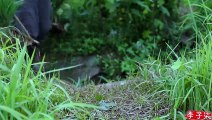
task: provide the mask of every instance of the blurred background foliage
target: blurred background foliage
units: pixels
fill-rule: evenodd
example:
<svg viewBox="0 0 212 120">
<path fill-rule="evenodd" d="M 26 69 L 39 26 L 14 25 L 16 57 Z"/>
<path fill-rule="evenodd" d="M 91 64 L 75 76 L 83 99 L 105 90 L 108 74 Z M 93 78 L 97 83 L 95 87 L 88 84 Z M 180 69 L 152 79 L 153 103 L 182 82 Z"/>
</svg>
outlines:
<svg viewBox="0 0 212 120">
<path fill-rule="evenodd" d="M 53 0 L 54 22 L 62 24 L 66 32 L 63 32 L 59 34 L 54 33 L 50 35 L 49 41 L 47 40 L 48 47 L 46 51 L 53 54 L 66 57 L 67 56 L 78 56 L 99 55 L 100 62 L 106 76 L 114 77 L 120 75 L 133 73 L 137 71 L 136 61 L 140 62 L 151 55 L 155 57 L 167 55 L 167 44 L 174 47 L 176 45 L 180 42 L 179 33 L 181 32 L 178 26 L 180 10 L 179 8 L 180 4 L 180 0 L 174 0 L 170 1 L 166 0 L 79 0 Z M 50 41 L 52 45 L 48 45 Z"/>
<path fill-rule="evenodd" d="M 42 47 L 47 54 L 51 54 L 52 59 L 57 60 L 64 59 L 68 57 L 82 56 L 97 55 L 104 74 L 109 77 L 113 78 L 116 76 L 121 76 L 137 72 L 136 62 L 141 62 L 150 56 L 153 57 L 157 57 L 166 58 L 172 48 L 177 52 L 186 47 L 190 48 L 194 47 L 195 37 L 195 32 L 204 30 L 198 30 L 193 27 L 197 26 L 201 26 L 204 21 L 208 23 L 211 23 L 211 18 L 206 19 L 202 19 L 201 15 L 207 14 L 205 9 L 212 7 L 212 0 L 203 0 L 204 10 L 198 5 L 202 2 L 198 0 L 174 0 L 170 1 L 166 0 L 79 0 L 52 0 L 53 12 L 53 19 L 54 23 L 59 24 L 65 31 L 52 31 L 47 40 L 45 40 Z M 0 16 L 1 20 L 0 27 L 8 26 L 12 24 L 15 11 L 17 10 L 22 1 L 23 0 L 0 0 Z M 195 12 L 190 13 L 189 2 L 192 2 L 192 8 Z M 191 15 L 191 14 L 199 13 L 195 15 Z"/>
</svg>

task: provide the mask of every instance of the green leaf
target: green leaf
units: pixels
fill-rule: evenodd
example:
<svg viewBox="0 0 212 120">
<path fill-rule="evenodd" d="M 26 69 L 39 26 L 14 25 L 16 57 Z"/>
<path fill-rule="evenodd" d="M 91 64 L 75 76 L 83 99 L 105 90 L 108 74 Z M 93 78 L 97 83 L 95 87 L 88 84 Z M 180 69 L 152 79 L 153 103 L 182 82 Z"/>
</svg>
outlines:
<svg viewBox="0 0 212 120">
<path fill-rule="evenodd" d="M 176 62 L 175 61 L 171 67 L 173 70 L 177 70 L 182 66 L 182 62 L 179 58 Z"/>
<path fill-rule="evenodd" d="M 61 8 L 57 10 L 57 15 L 60 16 L 63 14 L 63 8 L 62 10 Z"/>
<path fill-rule="evenodd" d="M 17 120 L 21 120 L 26 119 L 27 120 L 27 117 L 20 113 L 6 106 L 0 106 L 0 111 L 3 112 L 3 111 L 8 113 L 12 116 L 16 118 Z"/>
<path fill-rule="evenodd" d="M 1 63 L 4 59 L 5 55 L 3 50 L 1 48 L 0 51 L 0 61 Z"/>
<path fill-rule="evenodd" d="M 170 14 L 167 8 L 166 8 L 162 6 L 161 9 L 162 13 L 168 16 L 170 16 Z"/>
<path fill-rule="evenodd" d="M 133 9 L 131 10 L 133 14 L 139 17 L 141 17 L 141 11 L 140 13 L 137 9 Z"/>
<path fill-rule="evenodd" d="M 160 6 L 164 5 L 165 1 L 163 0 L 158 0 L 158 6 Z"/>
<path fill-rule="evenodd" d="M 162 30 L 164 28 L 164 24 L 161 20 L 157 19 L 155 19 L 154 22 L 155 27 L 159 28 L 159 30 Z"/>
<path fill-rule="evenodd" d="M 134 0 L 133 2 L 140 6 L 141 8 L 145 8 L 146 10 L 151 11 L 148 5 L 145 4 L 145 2 L 141 2 L 140 0 Z"/>
<path fill-rule="evenodd" d="M 6 71 L 6 72 L 10 73 L 11 71 L 7 66 L 0 64 L 0 70 Z"/>
</svg>

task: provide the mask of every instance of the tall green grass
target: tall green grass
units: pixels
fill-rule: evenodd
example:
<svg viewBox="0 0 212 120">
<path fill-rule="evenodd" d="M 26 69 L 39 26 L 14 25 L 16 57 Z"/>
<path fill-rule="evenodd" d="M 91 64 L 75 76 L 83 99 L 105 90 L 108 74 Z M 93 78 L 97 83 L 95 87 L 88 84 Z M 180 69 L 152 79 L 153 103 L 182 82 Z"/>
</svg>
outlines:
<svg viewBox="0 0 212 120">
<path fill-rule="evenodd" d="M 23 0 L 0 0 L 0 17 L 1 21 L 0 23 L 0 27 L 5 27 L 11 25 L 11 23 L 15 14 L 15 13 L 18 8 L 22 3 Z"/>
<path fill-rule="evenodd" d="M 43 72 L 42 74 L 41 69 L 36 75 L 31 68 L 33 58 L 28 58 L 26 50 L 26 45 L 22 48 L 19 43 L 19 39 L 16 39 L 16 44 L 8 44 L 12 39 L 0 31 L 0 91 L 0 120 L 35 120 L 40 119 L 45 120 L 52 120 L 61 118 L 67 111 L 74 110 L 79 111 L 83 111 L 83 108 L 88 107 L 93 107 L 95 106 L 72 102 L 71 98 L 64 88 L 53 82 L 58 79 L 55 77 L 47 78 Z"/>
<path fill-rule="evenodd" d="M 200 110 L 212 112 L 212 32 L 211 34 L 212 16 L 211 18 L 212 9 L 206 5 L 203 0 L 196 4 L 189 0 L 187 0 L 189 6 L 190 12 L 187 16 L 187 20 L 189 21 L 192 28 L 194 32 L 194 37 L 196 41 L 196 48 L 189 52 L 190 53 L 185 52 L 180 55 L 175 54 L 172 49 L 172 53 L 176 56 L 177 60 L 172 60 L 171 64 L 164 65 L 160 60 L 158 60 L 151 62 L 148 61 L 147 63 L 142 65 L 141 72 L 142 77 L 148 80 L 151 79 L 155 80 L 158 83 L 160 83 L 162 90 L 157 93 L 163 92 L 167 92 L 170 97 L 170 102 L 172 105 L 170 113 L 172 119 L 178 120 L 179 119 L 185 119 L 185 113 L 189 110 Z"/>
<path fill-rule="evenodd" d="M 190 12 L 187 17 L 189 18 L 188 20 L 192 23 L 192 27 L 195 33 L 194 33 L 196 40 L 196 48 L 191 52 L 189 56 L 181 55 L 178 59 L 172 66 L 174 69 L 173 74 L 174 72 L 173 78 L 171 78 L 169 82 L 173 85 L 169 88 L 171 97 L 174 102 L 173 109 L 175 119 L 177 119 L 177 112 L 183 116 L 182 112 L 184 113 L 189 110 L 197 110 L 212 111 L 212 54 L 212 43 L 211 24 L 212 20 L 211 15 L 212 9 L 207 6 L 203 0 L 196 3 L 191 2 L 193 1 L 187 0 L 189 6 Z"/>
</svg>

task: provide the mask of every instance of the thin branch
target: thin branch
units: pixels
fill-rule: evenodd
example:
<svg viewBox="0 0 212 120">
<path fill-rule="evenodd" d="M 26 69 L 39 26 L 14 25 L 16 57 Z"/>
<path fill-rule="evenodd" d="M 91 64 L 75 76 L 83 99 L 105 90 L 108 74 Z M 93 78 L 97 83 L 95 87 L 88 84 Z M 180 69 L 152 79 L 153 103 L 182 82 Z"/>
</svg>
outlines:
<svg viewBox="0 0 212 120">
<path fill-rule="evenodd" d="M 16 21 L 20 24 L 25 33 L 25 34 L 30 41 L 31 39 L 30 43 L 31 41 L 37 44 L 39 44 L 39 42 L 38 41 L 33 39 L 30 35 L 28 31 L 18 17 L 15 15 L 14 17 Z M 28 42 L 28 41 L 27 40 L 27 42 Z"/>
</svg>

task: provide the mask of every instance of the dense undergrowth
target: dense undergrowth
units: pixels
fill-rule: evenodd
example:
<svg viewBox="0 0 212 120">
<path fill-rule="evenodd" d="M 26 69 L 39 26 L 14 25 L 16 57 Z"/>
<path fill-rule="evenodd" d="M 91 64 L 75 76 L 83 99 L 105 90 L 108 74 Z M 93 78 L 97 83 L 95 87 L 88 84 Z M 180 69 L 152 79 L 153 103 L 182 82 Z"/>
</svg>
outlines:
<svg viewBox="0 0 212 120">
<path fill-rule="evenodd" d="M 136 72 L 138 70 L 135 64 L 135 61 L 142 61 L 150 55 L 156 57 L 160 54 L 165 56 L 167 48 L 165 43 L 169 43 L 170 46 L 175 46 L 179 41 L 177 34 L 179 34 L 177 24 L 179 20 L 179 8 L 180 2 L 176 0 L 169 1 L 165 0 L 152 1 L 148 0 L 105 0 L 87 0 L 78 1 L 64 0 L 59 2 L 53 2 L 54 10 L 54 21 L 64 24 L 64 27 L 67 32 L 56 34 L 54 33 L 50 35 L 49 42 L 47 39 L 46 44 L 48 48 L 44 50 L 55 54 L 55 56 L 59 55 L 68 56 L 81 56 L 98 55 L 101 66 L 106 78 L 113 79 L 124 74 L 128 74 Z M 47 45 L 51 41 L 51 46 Z"/>
</svg>

